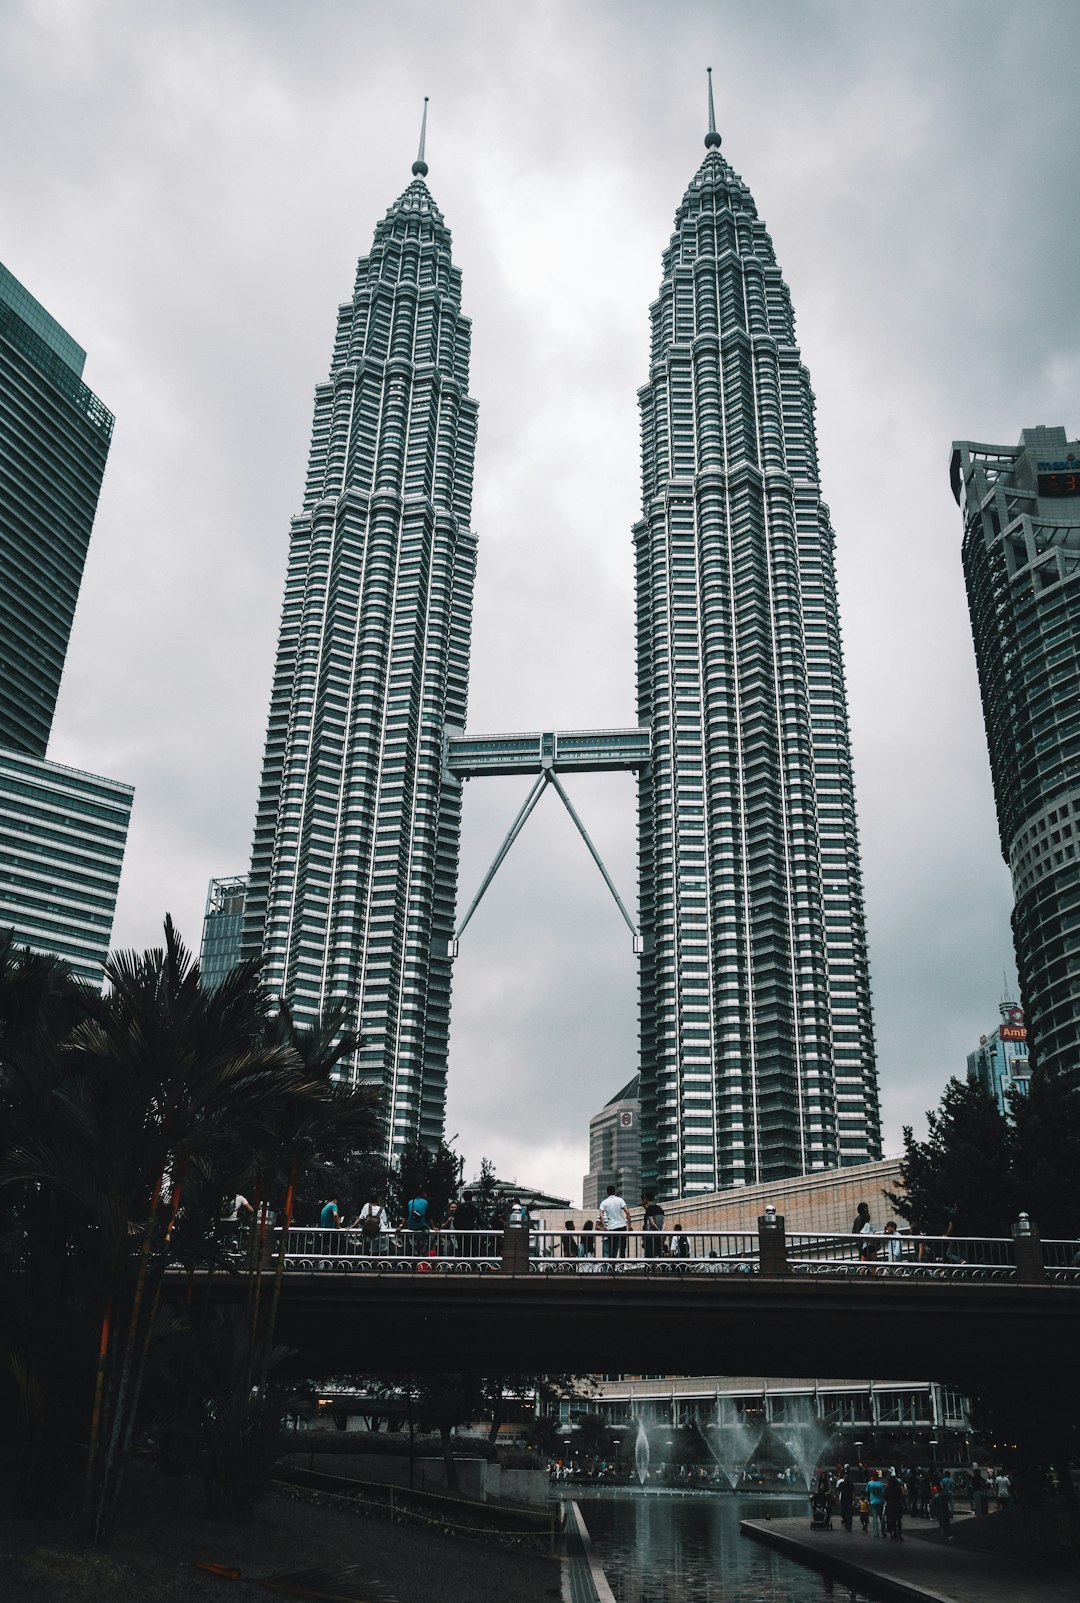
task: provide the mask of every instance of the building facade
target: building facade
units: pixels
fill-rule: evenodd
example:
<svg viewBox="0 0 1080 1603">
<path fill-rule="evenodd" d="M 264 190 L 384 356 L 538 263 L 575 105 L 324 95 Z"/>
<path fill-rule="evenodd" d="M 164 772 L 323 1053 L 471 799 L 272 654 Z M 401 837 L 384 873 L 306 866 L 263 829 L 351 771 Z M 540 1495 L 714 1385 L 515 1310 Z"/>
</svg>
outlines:
<svg viewBox="0 0 1080 1603">
<path fill-rule="evenodd" d="M 1026 1095 L 1030 1084 L 1030 1066 L 1025 1019 L 1023 1007 L 1005 1001 L 1000 1008 L 1001 1022 L 990 1034 L 981 1037 L 978 1048 L 967 1056 L 967 1078 L 981 1085 L 996 1101 L 1003 1115 L 1012 1117 L 1012 1098 Z"/>
<path fill-rule="evenodd" d="M 589 1122 L 589 1173 L 583 1177 L 583 1209 L 594 1216 L 609 1187 L 613 1185 L 632 1208 L 641 1199 L 641 1109 L 639 1091 L 640 1078 L 636 1075 Z"/>
<path fill-rule="evenodd" d="M 0 263 L 0 928 L 12 930 L 18 943 L 65 960 L 79 977 L 98 987 L 108 949 L 133 797 L 132 787 L 44 760 L 113 426 L 113 416 L 81 380 L 86 353 L 11 273 Z"/>
<path fill-rule="evenodd" d="M 112 432 L 113 417 L 81 380 L 86 353 L 0 263 L 0 747 L 44 758 Z"/>
<path fill-rule="evenodd" d="M 210 880 L 204 917 L 200 955 L 200 976 L 203 987 L 208 990 L 216 989 L 240 960 L 248 880 L 245 875 Z"/>
<path fill-rule="evenodd" d="M 0 748 L 0 929 L 12 929 L 18 943 L 65 960 L 79 978 L 99 989 L 108 952 L 134 792 L 131 786 Z"/>
<path fill-rule="evenodd" d="M 287 578 L 245 912 L 243 955 L 264 954 L 266 982 L 306 1024 L 330 1001 L 347 1000 L 362 1041 L 350 1070 L 355 1081 L 383 1091 L 389 1153 L 418 1138 L 433 1143 L 442 1137 L 462 784 L 443 770 L 443 734 L 465 724 L 476 544 L 470 518 L 477 407 L 468 394 L 470 323 L 461 313 L 461 277 L 451 258 L 451 236 L 426 184 L 422 152 L 409 185 L 376 228 L 371 253 L 359 261 L 352 298 L 340 307 L 329 377 L 317 389 L 304 507 L 292 523 Z"/>
<path fill-rule="evenodd" d="M 880 1157 L 880 1130 L 861 875 L 834 568 L 834 536 L 820 488 L 810 381 L 796 342 L 791 299 L 749 189 L 721 154 L 711 120 L 706 155 L 678 207 L 651 321 L 649 379 L 641 392 L 642 516 L 635 528 L 638 718 L 653 734 L 653 761 L 640 783 L 642 1179 L 662 1195 L 682 1197 Z"/>
<path fill-rule="evenodd" d="M 963 560 L 1003 856 L 1011 869 L 1014 893 L 1013 935 L 1033 1065 L 1051 1070 L 1073 1068 L 1080 1059 L 1080 441 L 1067 439 L 1064 427 L 1025 428 L 1016 448 L 954 441 L 951 462 L 951 486 L 964 517 Z"/>
</svg>

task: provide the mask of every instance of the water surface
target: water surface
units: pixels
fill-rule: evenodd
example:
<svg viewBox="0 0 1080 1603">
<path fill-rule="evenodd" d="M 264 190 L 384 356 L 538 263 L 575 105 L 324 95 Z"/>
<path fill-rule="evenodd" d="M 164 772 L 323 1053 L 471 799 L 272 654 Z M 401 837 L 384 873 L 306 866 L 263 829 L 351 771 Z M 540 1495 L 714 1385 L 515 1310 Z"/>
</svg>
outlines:
<svg viewBox="0 0 1080 1603">
<path fill-rule="evenodd" d="M 595 1548 L 618 1603 L 826 1603 L 874 1603 L 874 1594 L 831 1579 L 740 1533 L 739 1520 L 805 1514 L 809 1525 L 808 1499 L 746 1496 L 693 1497 L 625 1497 L 589 1500 L 587 1495 L 577 1500 Z"/>
</svg>

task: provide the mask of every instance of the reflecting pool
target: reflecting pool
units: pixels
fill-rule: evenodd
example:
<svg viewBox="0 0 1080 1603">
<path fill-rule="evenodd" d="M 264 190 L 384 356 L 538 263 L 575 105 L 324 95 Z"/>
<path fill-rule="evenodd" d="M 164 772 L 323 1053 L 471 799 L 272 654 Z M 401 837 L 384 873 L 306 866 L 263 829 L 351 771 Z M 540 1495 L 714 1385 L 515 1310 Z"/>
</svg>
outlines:
<svg viewBox="0 0 1080 1603">
<path fill-rule="evenodd" d="M 740 1519 L 793 1516 L 809 1512 L 807 1497 L 653 1497 L 631 1496 L 590 1500 L 584 1496 L 577 1500 L 594 1546 L 618 1603 L 825 1603 L 875 1603 L 875 1595 L 807 1569 L 778 1552 L 740 1533 Z"/>
</svg>

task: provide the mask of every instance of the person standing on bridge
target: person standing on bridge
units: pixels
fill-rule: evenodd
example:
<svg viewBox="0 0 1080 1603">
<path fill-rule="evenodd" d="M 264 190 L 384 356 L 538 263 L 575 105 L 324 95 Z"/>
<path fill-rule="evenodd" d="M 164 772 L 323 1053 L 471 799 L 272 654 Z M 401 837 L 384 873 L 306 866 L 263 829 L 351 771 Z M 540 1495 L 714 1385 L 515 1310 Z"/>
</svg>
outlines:
<svg viewBox="0 0 1080 1603">
<path fill-rule="evenodd" d="M 406 1208 L 406 1216 L 403 1227 L 406 1230 L 427 1236 L 430 1231 L 429 1208 L 428 1201 L 422 1189 L 414 1198 L 408 1201 Z"/>
<path fill-rule="evenodd" d="M 341 1218 L 336 1197 L 327 1201 L 321 1209 L 319 1222 L 320 1228 L 325 1229 L 339 1228 L 341 1224 Z"/>
<path fill-rule="evenodd" d="M 605 1234 L 604 1249 L 605 1256 L 609 1258 L 625 1258 L 627 1254 L 630 1227 L 629 1212 L 625 1201 L 618 1193 L 614 1185 L 609 1185 L 606 1195 L 599 1206 Z"/>
<path fill-rule="evenodd" d="M 664 1219 L 664 1211 L 651 1192 L 645 1192 L 642 1197 L 643 1218 L 642 1225 L 644 1255 L 646 1259 L 656 1259 L 661 1256 Z"/>
</svg>

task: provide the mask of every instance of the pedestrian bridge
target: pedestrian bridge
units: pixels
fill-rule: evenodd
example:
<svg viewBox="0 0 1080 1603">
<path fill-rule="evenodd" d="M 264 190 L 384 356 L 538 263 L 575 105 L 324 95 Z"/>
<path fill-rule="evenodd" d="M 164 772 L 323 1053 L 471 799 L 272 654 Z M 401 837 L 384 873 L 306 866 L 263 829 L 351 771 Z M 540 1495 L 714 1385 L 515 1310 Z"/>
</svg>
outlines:
<svg viewBox="0 0 1080 1603">
<path fill-rule="evenodd" d="M 598 1237 L 596 1255 L 564 1256 L 561 1235 L 511 1229 L 501 1232 L 400 1232 L 370 1241 L 351 1231 L 291 1230 L 283 1263 L 277 1339 L 299 1350 L 303 1361 L 321 1372 L 396 1372 L 456 1369 L 620 1373 L 813 1374 L 825 1379 L 872 1373 L 953 1382 L 967 1389 L 1000 1377 L 1011 1353 L 1074 1351 L 1080 1338 L 1080 1242 L 1042 1242 L 1030 1229 L 1004 1240 L 902 1237 L 896 1257 L 868 1256 L 862 1237 L 785 1234 L 782 1221 L 765 1218 L 756 1233 L 664 1233 L 655 1244 L 644 1234 L 627 1235 L 625 1256 L 604 1256 L 624 1244 Z M 193 1294 L 220 1303 L 241 1302 L 249 1296 L 246 1276 L 196 1273 Z M 268 1282 L 277 1272 L 281 1241 L 264 1243 L 262 1275 Z"/>
</svg>

